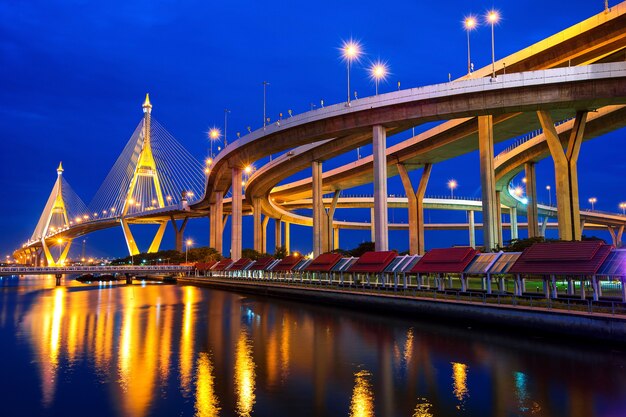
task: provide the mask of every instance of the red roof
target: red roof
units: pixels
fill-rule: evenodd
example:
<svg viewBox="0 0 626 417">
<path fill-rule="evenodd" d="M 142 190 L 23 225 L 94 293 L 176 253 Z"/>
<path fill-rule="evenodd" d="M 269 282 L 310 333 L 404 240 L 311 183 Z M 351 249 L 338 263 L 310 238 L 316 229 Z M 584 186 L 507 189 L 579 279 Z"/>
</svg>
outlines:
<svg viewBox="0 0 626 417">
<path fill-rule="evenodd" d="M 231 270 L 241 270 L 246 266 L 252 262 L 252 260 L 248 258 L 240 258 L 239 260 L 235 262 L 226 269 Z"/>
<path fill-rule="evenodd" d="M 223 271 L 232 263 L 232 259 L 228 258 L 225 258 L 218 262 L 212 269 L 214 271 Z"/>
<path fill-rule="evenodd" d="M 375 273 L 384 271 L 384 269 L 394 260 L 398 253 L 394 251 L 381 251 L 379 252 L 365 252 L 348 270 L 348 272 L 361 272 L 359 273 L 370 272 Z"/>
<path fill-rule="evenodd" d="M 269 266 L 275 259 L 276 258 L 270 257 L 265 257 L 257 260 L 249 269 L 250 270 L 266 270 Z"/>
<path fill-rule="evenodd" d="M 341 259 L 343 255 L 331 253 L 326 253 L 319 256 L 312 261 L 303 271 L 325 272 L 329 272 Z"/>
<path fill-rule="evenodd" d="M 218 262 L 216 261 L 210 261 L 206 263 L 197 263 L 195 264 L 195 268 L 202 271 L 212 269 L 210 268 Z"/>
<path fill-rule="evenodd" d="M 613 247 L 600 241 L 538 243 L 526 249 L 511 268 L 510 273 L 552 274 L 595 275 L 611 251 Z"/>
<path fill-rule="evenodd" d="M 414 266 L 410 272 L 415 273 L 462 273 L 472 261 L 479 251 L 469 247 L 466 248 L 461 247 L 457 248 L 444 248 L 432 249 L 425 254 Z"/>
<path fill-rule="evenodd" d="M 296 256 L 292 255 L 284 258 L 271 270 L 274 271 L 290 271 L 299 263 L 302 258 L 302 256 Z"/>
</svg>

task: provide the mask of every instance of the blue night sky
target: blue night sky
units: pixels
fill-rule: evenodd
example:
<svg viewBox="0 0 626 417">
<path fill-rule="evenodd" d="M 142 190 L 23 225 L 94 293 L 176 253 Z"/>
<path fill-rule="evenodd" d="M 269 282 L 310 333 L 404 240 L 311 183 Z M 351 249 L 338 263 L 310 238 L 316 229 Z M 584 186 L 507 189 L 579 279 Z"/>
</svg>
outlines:
<svg viewBox="0 0 626 417">
<path fill-rule="evenodd" d="M 2 257 L 10 253 L 31 235 L 55 180 L 57 163 L 62 160 L 66 179 L 87 204 L 91 200 L 142 116 L 141 106 L 146 92 L 151 92 L 154 117 L 201 161 L 207 154 L 207 129 L 214 125 L 222 127 L 225 107 L 229 109 L 229 139 L 249 125 L 257 129 L 262 123 L 262 80 L 268 80 L 268 114 L 272 119 L 292 108 L 298 114 L 323 99 L 327 105 L 345 100 L 345 68 L 337 51 L 343 39 L 359 39 L 368 55 L 352 69 L 352 85 L 361 97 L 375 93 L 365 67 L 378 58 L 387 61 L 392 74 L 380 92 L 396 89 L 397 80 L 406 88 L 442 82 L 463 75 L 466 67 L 466 36 L 461 24 L 464 16 L 471 13 L 482 16 L 491 6 L 499 9 L 503 17 L 496 31 L 496 58 L 505 56 L 604 10 L 603 0 L 486 2 L 482 1 L 413 2 L 331 1 L 302 2 L 286 1 L 96 1 L 0 1 L 0 132 L 2 143 L 0 182 L 5 196 L 0 207 Z M 596 195 L 598 210 L 617 211 L 619 202 L 626 200 L 623 177 L 626 162 L 614 155 L 626 144 L 624 129 L 584 144 L 579 164 L 581 202 Z M 434 166 L 427 195 L 447 195 L 446 180 L 456 178 L 459 183 L 456 195 L 479 198 L 478 154 L 469 154 Z M 123 256 L 126 252 L 120 227 L 86 236 L 88 256 Z M 478 69 L 490 63 L 490 31 L 485 25 L 472 33 L 472 60 Z M 427 247 L 467 244 L 467 232 L 427 232 Z M 537 185 L 541 200 L 548 201 L 545 185 L 554 183 L 551 159 L 539 164 Z M 186 233 L 200 245 L 208 245 L 208 220 L 191 221 Z M 293 226 L 292 250 L 310 251 L 311 229 Z M 350 248 L 369 238 L 369 232 L 345 232 L 341 236 L 341 247 Z M 463 221 L 465 213 L 428 212 L 431 221 Z M 369 210 L 337 211 L 337 219 L 369 220 Z M 401 250 L 408 249 L 407 232 L 392 232 L 389 246 Z M 251 218 L 244 219 L 244 247 L 252 247 Z M 390 210 L 389 220 L 406 221 L 406 210 Z M 325 164 L 327 170 L 355 157 L 355 152 Z M 398 177 L 389 181 L 389 193 L 403 194 Z M 169 227 L 162 248 L 173 248 L 173 234 Z M 273 221 L 268 228 L 268 250 L 273 246 Z M 372 185 L 346 192 L 371 194 Z M 227 225 L 224 251 L 229 251 L 229 229 Z M 79 254 L 81 244 L 76 244 L 71 254 Z M 608 240 L 608 232 L 598 234 Z"/>
</svg>

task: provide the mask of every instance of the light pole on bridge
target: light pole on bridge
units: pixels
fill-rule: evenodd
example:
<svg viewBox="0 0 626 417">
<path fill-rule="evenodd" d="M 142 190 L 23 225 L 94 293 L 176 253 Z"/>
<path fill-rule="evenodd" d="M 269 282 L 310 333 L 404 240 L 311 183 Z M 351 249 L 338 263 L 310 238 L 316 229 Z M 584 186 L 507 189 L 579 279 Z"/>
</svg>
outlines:
<svg viewBox="0 0 626 417">
<path fill-rule="evenodd" d="M 471 66 L 470 43 L 470 32 L 477 27 L 477 21 L 475 17 L 470 15 L 471 16 L 466 17 L 464 22 L 464 26 L 467 34 L 467 55 L 468 59 L 467 66 L 468 75 L 472 74 L 471 73 Z"/>
<path fill-rule="evenodd" d="M 548 185 L 546 187 L 547 192 L 548 190 L 549 200 L 549 206 L 552 207 L 551 191 L 551 187 L 552 186 Z"/>
<path fill-rule="evenodd" d="M 597 201 L 597 198 L 596 197 L 592 197 L 588 199 L 588 202 L 591 203 L 592 209 L 591 207 L 591 211 L 594 211 L 594 206 Z"/>
<path fill-rule="evenodd" d="M 458 182 L 454 179 L 450 179 L 447 184 L 447 185 L 450 190 L 451 194 L 451 198 L 453 198 L 454 189 L 458 187 Z"/>
<path fill-rule="evenodd" d="M 227 109 L 224 109 L 224 147 L 228 146 L 227 145 L 227 129 L 228 115 L 231 111 Z"/>
<path fill-rule="evenodd" d="M 492 10 L 487 13 L 487 20 L 491 27 L 491 32 L 492 66 L 492 78 L 494 79 L 496 78 L 495 67 L 495 50 L 494 27 L 496 23 L 497 23 L 500 17 L 498 11 Z"/>
<path fill-rule="evenodd" d="M 344 42 L 342 46 L 342 53 L 343 57 L 347 64 L 347 106 L 350 106 L 350 97 L 351 93 L 350 84 L 350 67 L 353 60 L 358 60 L 361 54 L 361 45 L 357 41 L 351 40 L 350 41 Z"/>
<path fill-rule="evenodd" d="M 265 129 L 267 123 L 266 114 L 266 90 L 268 85 L 270 85 L 270 83 L 266 81 L 263 81 L 263 128 Z"/>
<path fill-rule="evenodd" d="M 189 248 L 193 243 L 194 242 L 190 239 L 189 238 L 186 242 L 185 260 L 185 263 L 188 263 L 188 254 Z"/>
</svg>

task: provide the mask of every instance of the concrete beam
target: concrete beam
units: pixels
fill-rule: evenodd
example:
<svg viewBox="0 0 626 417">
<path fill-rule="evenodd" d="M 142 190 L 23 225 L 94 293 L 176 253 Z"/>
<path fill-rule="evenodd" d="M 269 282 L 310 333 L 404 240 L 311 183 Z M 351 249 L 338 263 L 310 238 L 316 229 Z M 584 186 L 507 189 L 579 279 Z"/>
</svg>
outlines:
<svg viewBox="0 0 626 417">
<path fill-rule="evenodd" d="M 260 197 L 255 197 L 253 200 L 253 222 L 254 244 L 254 248 L 257 252 L 262 253 L 263 240 L 262 225 L 261 199 Z"/>
<path fill-rule="evenodd" d="M 330 252 L 336 248 L 334 241 L 334 232 L 333 225 L 334 215 L 341 192 L 341 190 L 335 190 L 331 204 L 325 214 L 326 214 L 325 224 L 326 228 L 326 233 L 327 235 L 324 243 L 323 252 Z"/>
<path fill-rule="evenodd" d="M 210 206 L 210 247 L 214 248 L 218 253 L 223 254 L 223 247 L 222 243 L 223 235 L 223 216 L 223 192 L 219 191 L 214 192 L 215 201 Z"/>
<path fill-rule="evenodd" d="M 525 167 L 526 185 L 526 193 L 528 202 L 527 205 L 528 233 L 529 238 L 540 236 L 539 229 L 539 225 L 537 201 L 536 180 L 536 166 L 534 162 L 528 162 L 523 166 Z"/>
<path fill-rule="evenodd" d="M 372 127 L 373 135 L 373 165 L 374 187 L 374 233 L 375 251 L 388 251 L 388 226 L 387 203 L 387 169 L 386 146 L 386 129 L 381 125 L 376 125 Z"/>
<path fill-rule="evenodd" d="M 518 226 L 517 211 L 517 207 L 510 207 L 509 212 L 510 220 L 511 236 L 511 240 L 518 239 Z"/>
<path fill-rule="evenodd" d="M 479 146 L 480 172 L 483 211 L 482 211 L 484 228 L 483 226 L 484 245 L 486 251 L 491 251 L 500 245 L 499 236 L 497 225 L 498 209 L 500 202 L 496 200 L 494 164 L 493 135 L 493 118 L 490 114 L 486 116 L 478 116 Z"/>
<path fill-rule="evenodd" d="M 313 199 L 312 203 L 313 219 L 313 256 L 316 257 L 323 253 L 324 249 L 323 243 L 325 242 L 324 236 L 326 233 L 326 229 L 324 225 L 325 210 L 323 205 L 322 178 L 322 164 L 319 160 L 312 163 L 312 185 Z"/>
<path fill-rule="evenodd" d="M 232 183 L 231 190 L 232 196 L 231 233 L 231 257 L 235 262 L 241 258 L 242 244 L 242 170 L 238 167 L 232 167 Z"/>
<path fill-rule="evenodd" d="M 473 248 L 476 248 L 475 234 L 475 221 L 474 210 L 469 210 L 468 213 L 469 236 L 469 246 Z"/>
<path fill-rule="evenodd" d="M 425 164 L 418 186 L 417 191 L 415 191 L 407 170 L 404 164 L 397 164 L 397 166 L 408 201 L 409 218 L 409 251 L 412 255 L 416 254 L 423 255 L 425 252 L 424 229 L 424 206 L 423 201 L 428 182 L 432 169 L 432 164 Z"/>
<path fill-rule="evenodd" d="M 559 237 L 564 240 L 581 240 L 577 171 L 577 163 L 587 118 L 587 111 L 581 111 L 577 112 L 566 150 L 563 148 L 550 113 L 545 110 L 538 110 L 537 114 L 540 122 L 552 157 L 554 162 L 557 205 L 558 209 L 557 214 L 559 225 Z"/>
<path fill-rule="evenodd" d="M 290 247 L 290 223 L 288 222 L 284 222 L 284 239 L 285 243 L 284 244 L 286 251 L 287 255 L 291 254 Z"/>
<path fill-rule="evenodd" d="M 183 248 L 183 242 L 184 232 L 189 218 L 185 217 L 180 225 L 178 225 L 174 216 L 175 215 L 170 216 L 171 223 L 173 227 L 175 235 L 175 250 L 182 254 Z"/>
<path fill-rule="evenodd" d="M 282 234 L 281 225 L 282 223 L 280 219 L 275 219 L 275 247 L 279 249 L 282 245 Z"/>
</svg>

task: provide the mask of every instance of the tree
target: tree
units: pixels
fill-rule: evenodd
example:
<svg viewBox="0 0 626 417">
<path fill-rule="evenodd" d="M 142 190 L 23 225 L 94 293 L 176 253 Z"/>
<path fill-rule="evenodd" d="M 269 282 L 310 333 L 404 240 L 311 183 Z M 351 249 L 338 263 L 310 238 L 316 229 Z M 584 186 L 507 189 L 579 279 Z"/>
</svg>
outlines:
<svg viewBox="0 0 626 417">
<path fill-rule="evenodd" d="M 350 255 L 354 257 L 358 257 L 362 256 L 365 252 L 373 251 L 375 250 L 375 246 L 374 242 L 362 242 L 358 247 L 353 249 L 349 251 Z"/>
<path fill-rule="evenodd" d="M 282 259 L 286 257 L 287 255 L 287 251 L 285 246 L 277 246 L 275 251 L 273 255 L 274 258 L 278 259 Z"/>
</svg>

